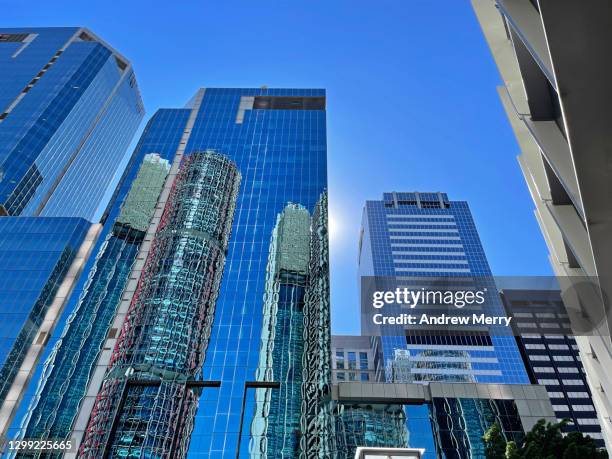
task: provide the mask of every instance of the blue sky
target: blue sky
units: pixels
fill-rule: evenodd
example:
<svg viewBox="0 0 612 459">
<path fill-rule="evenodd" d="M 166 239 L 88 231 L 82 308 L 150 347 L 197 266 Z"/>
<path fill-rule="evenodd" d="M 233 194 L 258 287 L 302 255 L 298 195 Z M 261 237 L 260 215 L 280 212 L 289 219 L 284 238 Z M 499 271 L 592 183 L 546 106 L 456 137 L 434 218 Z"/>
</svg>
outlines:
<svg viewBox="0 0 612 459">
<path fill-rule="evenodd" d="M 182 107 L 198 87 L 326 87 L 328 96 L 328 161 L 332 231 L 331 252 L 332 274 L 332 323 L 334 334 L 359 333 L 358 291 L 356 274 L 357 246 L 362 205 L 366 199 L 379 199 L 384 191 L 446 191 L 451 199 L 469 201 L 492 271 L 497 275 L 551 275 L 547 251 L 533 213 L 533 205 L 516 159 L 519 150 L 495 91 L 500 78 L 468 0 L 366 0 L 154 1 L 33 0 L 27 3 L 0 0 L 1 26 L 87 26 L 132 60 L 149 116 L 159 107 Z"/>
</svg>

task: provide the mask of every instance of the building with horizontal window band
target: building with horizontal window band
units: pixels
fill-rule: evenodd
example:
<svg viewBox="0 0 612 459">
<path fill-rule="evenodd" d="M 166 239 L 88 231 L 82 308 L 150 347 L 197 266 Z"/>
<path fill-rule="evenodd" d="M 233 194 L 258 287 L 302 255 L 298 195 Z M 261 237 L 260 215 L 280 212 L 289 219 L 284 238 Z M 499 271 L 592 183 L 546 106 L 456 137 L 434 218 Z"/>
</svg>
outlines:
<svg viewBox="0 0 612 459">
<path fill-rule="evenodd" d="M 34 28 L 0 29 L 0 241 L 5 259 L 2 278 L 4 285 L 0 298 L 0 444 L 4 444 L 11 424 L 20 410 L 39 361 L 42 356 L 99 235 L 112 193 L 129 159 L 127 148 L 144 114 L 141 97 L 130 62 L 88 29 L 73 27 L 69 28 Z"/>
<path fill-rule="evenodd" d="M 506 316 L 467 202 L 449 200 L 445 193 L 391 192 L 383 194 L 383 200 L 365 202 L 359 246 L 359 275 L 363 283 L 366 278 L 389 279 L 397 286 L 415 289 L 429 286 L 430 281 L 440 281 L 459 288 L 486 289 L 486 301 L 476 312 L 497 316 Z M 514 338 L 503 326 L 480 327 L 468 326 L 460 332 L 457 327 L 448 330 L 427 326 L 384 326 L 373 347 L 377 379 L 392 382 L 429 382 L 433 381 L 526 384 L 529 380 Z M 440 314 L 440 308 L 419 305 L 418 313 Z M 368 335 L 367 325 L 362 322 L 362 335 Z M 362 298 L 363 307 L 368 302 L 368 298 Z"/>
<path fill-rule="evenodd" d="M 546 388 L 558 421 L 567 420 L 568 424 L 563 428 L 564 432 L 578 431 L 593 438 L 599 447 L 605 447 L 603 437 L 584 370 L 576 341 L 572 334 L 570 321 L 559 291 L 555 290 L 530 290 L 502 289 L 501 296 L 509 316 L 513 318 L 513 329 L 532 384 L 542 385 Z"/>
<path fill-rule="evenodd" d="M 612 100 L 612 91 L 605 76 L 611 71 L 609 57 L 612 34 L 608 18 L 612 15 L 612 6 L 608 1 L 578 2 L 547 0 L 513 1 L 507 0 L 472 0 L 472 4 L 496 63 L 502 80 L 498 92 L 521 150 L 518 160 L 535 205 L 535 213 L 550 252 L 550 261 L 559 280 L 565 304 L 571 314 L 594 317 L 593 329 L 576 339 L 604 436 L 608 449 L 612 444 L 612 372 L 612 351 L 610 309 L 606 299 L 612 290 L 612 251 L 610 235 L 612 231 L 609 153 L 612 117 L 608 109 Z M 577 278 L 596 279 L 594 290 L 582 304 L 572 301 L 566 291 L 575 289 Z"/>
</svg>

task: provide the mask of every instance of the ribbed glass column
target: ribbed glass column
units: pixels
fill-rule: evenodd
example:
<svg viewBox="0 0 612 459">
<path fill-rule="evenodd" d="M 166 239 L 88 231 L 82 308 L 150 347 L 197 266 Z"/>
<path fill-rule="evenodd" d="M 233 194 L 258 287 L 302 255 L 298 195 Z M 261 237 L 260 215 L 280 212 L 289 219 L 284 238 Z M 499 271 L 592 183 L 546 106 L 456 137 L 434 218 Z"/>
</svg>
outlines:
<svg viewBox="0 0 612 459">
<path fill-rule="evenodd" d="M 110 369 L 94 406 L 81 452 L 81 457 L 129 457 L 176 458 L 185 456 L 191 432 L 200 389 L 191 384 L 199 379 L 214 316 L 214 310 L 223 272 L 241 175 L 234 163 L 222 155 L 209 151 L 186 156 L 174 183 L 110 363 Z"/>
</svg>

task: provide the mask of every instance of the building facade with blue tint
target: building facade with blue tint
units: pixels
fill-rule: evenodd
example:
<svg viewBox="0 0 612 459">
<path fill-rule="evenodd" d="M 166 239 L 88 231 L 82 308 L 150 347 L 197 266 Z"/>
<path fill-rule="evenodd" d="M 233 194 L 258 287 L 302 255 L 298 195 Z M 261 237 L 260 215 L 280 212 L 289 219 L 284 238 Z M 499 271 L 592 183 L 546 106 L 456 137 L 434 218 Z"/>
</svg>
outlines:
<svg viewBox="0 0 612 459">
<path fill-rule="evenodd" d="M 2 287 L 0 297 L 0 403 L 2 407 L 1 428 L 2 439 L 21 399 L 25 385 L 41 349 L 46 345 L 56 310 L 61 309 L 64 296 L 68 293 L 81 266 L 87 247 L 91 245 L 93 237 L 91 223 L 84 219 L 68 217 L 64 218 L 32 217 L 0 217 L 0 275 Z"/>
<path fill-rule="evenodd" d="M 123 177 L 103 218 L 104 224 L 97 243 L 54 334 L 51 336 L 47 350 L 38 366 L 7 436 L 11 438 L 67 438 L 90 379 L 95 368 L 95 361 L 102 348 L 128 277 L 136 258 L 169 168 L 177 149 L 189 115 L 189 109 L 157 110 L 146 126 Z"/>
<path fill-rule="evenodd" d="M 3 298 L 0 302 L 0 320 L 12 323 L 11 330 L 1 330 L 2 350 L 8 357 L 2 361 L 2 388 L 0 392 L 0 439 L 4 439 L 25 395 L 29 382 L 59 320 L 101 229 L 100 222 L 107 210 L 109 200 L 128 160 L 127 148 L 144 114 L 140 93 L 130 63 L 111 47 L 88 30 L 81 28 L 2 28 L 0 32 L 0 221 L 0 244 L 10 246 L 13 259 L 19 260 L 18 267 L 5 277 L 6 291 L 24 291 L 23 295 Z M 61 259 L 54 260 L 55 249 L 64 254 Z M 20 233 L 13 232 L 16 227 L 22 228 Z M 59 234 L 64 234 L 64 248 Z"/>
<path fill-rule="evenodd" d="M 201 89 L 188 104 L 188 117 L 174 161 L 147 233 L 153 237 L 161 219 L 161 211 L 168 202 L 177 173 L 194 152 L 212 150 L 234 162 L 242 176 L 223 276 L 202 368 L 189 383 L 189 390 L 198 385 L 197 396 L 185 400 L 185 408 L 196 407 L 193 426 L 158 428 L 155 439 L 162 455 L 170 452 L 191 457 L 250 457 L 261 449 L 262 439 L 252 427 L 257 414 L 257 395 L 265 389 L 300 395 L 299 418 L 291 416 L 294 427 L 299 422 L 299 432 L 294 428 L 284 430 L 280 443 L 290 438 L 304 458 L 323 450 L 322 457 L 329 453 L 328 439 L 334 434 L 331 430 L 329 295 L 327 231 L 325 96 L 324 90 L 270 89 L 213 89 Z M 263 376 L 270 373 L 260 369 L 264 328 L 266 282 L 270 280 L 268 266 L 272 236 L 279 216 L 289 204 L 309 214 L 308 282 L 303 291 L 303 356 L 292 356 L 290 365 L 281 369 L 279 374 L 294 374 L 294 385 Z M 97 425 L 106 425 L 99 400 L 104 397 L 104 379 L 96 376 L 99 371 L 102 375 L 117 362 L 102 351 L 73 428 L 73 436 L 82 454 L 95 454 L 96 440 L 90 441 Z M 117 418 L 110 430 L 114 451 L 140 451 L 138 428 L 125 422 L 135 417 Z M 135 263 L 111 329 L 121 330 L 131 316 L 127 312 L 135 297 L 136 286 L 131 284 L 145 275 L 145 267 Z M 138 258 L 144 260 L 152 253 L 151 243 L 140 246 Z M 114 349 L 118 341 L 109 332 L 103 348 Z M 283 298 L 283 305 L 302 307 L 299 298 Z M 288 320 L 278 333 L 290 333 L 296 321 Z M 283 290 L 302 295 L 300 288 L 293 290 L 293 277 Z M 174 442 L 178 449 L 164 449 L 163 441 Z M 131 394 L 124 402 L 138 407 Z M 152 394 L 136 394 L 140 401 Z"/>
<path fill-rule="evenodd" d="M 30 28 L 0 30 L 0 211 L 7 216 L 72 216 L 97 221 L 105 207 L 104 196 L 126 154 L 126 150 L 144 114 L 141 98 L 130 63 L 112 48 L 89 31 L 81 28 Z"/>
<path fill-rule="evenodd" d="M 203 369 L 203 380 L 220 380 L 220 388 L 206 391 L 197 414 L 189 452 L 190 457 L 230 458 L 251 456 L 251 443 L 259 441 L 251 436 L 250 427 L 255 411 L 255 396 L 257 389 L 251 382 L 257 382 L 264 309 L 264 299 L 270 241 L 279 214 L 290 203 L 302 205 L 312 215 L 327 185 L 325 93 L 321 90 L 243 89 L 207 89 L 205 93 L 186 151 L 212 147 L 234 159 L 243 177 L 226 265 L 225 275 L 218 301 L 216 315 Z M 283 385 L 286 381 L 274 381 Z"/>
<path fill-rule="evenodd" d="M 481 312 L 494 316 L 506 316 L 495 286 L 489 266 L 467 203 L 463 201 L 450 201 L 445 193 L 384 193 L 383 200 L 365 202 L 360 242 L 359 275 L 363 277 L 388 278 L 402 286 L 419 287 L 427 284 L 428 279 L 447 280 L 450 287 L 457 285 L 485 287 L 488 292 Z M 436 381 L 523 384 L 530 382 L 512 333 L 503 327 L 490 327 L 486 330 L 471 328 L 438 331 L 430 327 L 410 327 L 397 326 L 383 331 L 375 346 L 379 371 L 390 382 L 426 382 Z"/>
</svg>

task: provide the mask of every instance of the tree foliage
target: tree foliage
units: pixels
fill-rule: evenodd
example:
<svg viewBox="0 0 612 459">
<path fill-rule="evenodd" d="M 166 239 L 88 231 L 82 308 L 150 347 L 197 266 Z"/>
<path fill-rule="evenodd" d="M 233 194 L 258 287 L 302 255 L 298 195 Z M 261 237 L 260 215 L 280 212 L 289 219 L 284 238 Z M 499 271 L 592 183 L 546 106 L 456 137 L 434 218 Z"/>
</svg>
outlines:
<svg viewBox="0 0 612 459">
<path fill-rule="evenodd" d="M 485 445 L 486 459 L 607 459 L 608 455 L 606 451 L 598 449 L 593 439 L 578 432 L 572 432 L 564 436 L 561 428 L 566 424 L 565 420 L 559 423 L 548 423 L 542 419 L 528 432 L 520 445 L 512 441 L 506 442 L 501 427 L 496 423 L 491 426 L 482 438 Z"/>
</svg>

